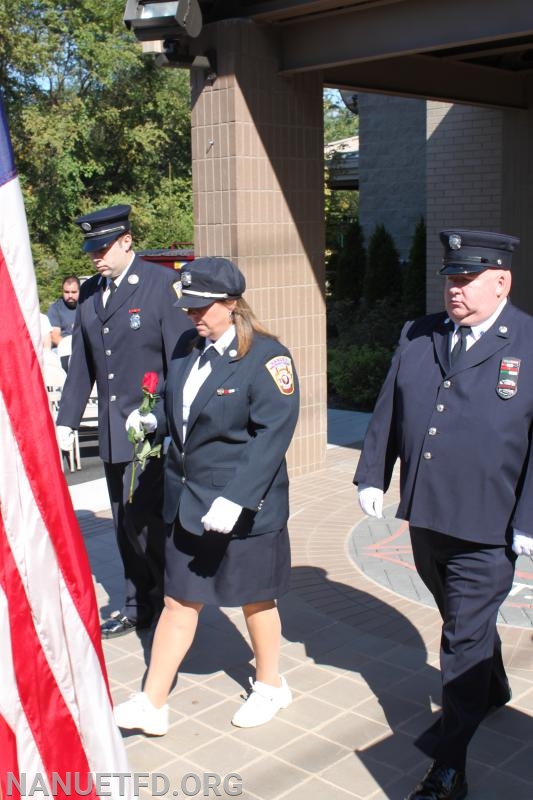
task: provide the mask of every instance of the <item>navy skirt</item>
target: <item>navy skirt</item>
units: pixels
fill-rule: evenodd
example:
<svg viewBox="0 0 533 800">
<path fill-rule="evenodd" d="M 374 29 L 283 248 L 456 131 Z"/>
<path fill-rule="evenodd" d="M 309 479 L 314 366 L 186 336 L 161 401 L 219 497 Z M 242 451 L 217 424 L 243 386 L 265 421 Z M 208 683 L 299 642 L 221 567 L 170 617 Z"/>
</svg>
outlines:
<svg viewBox="0 0 533 800">
<path fill-rule="evenodd" d="M 185 531 L 177 521 L 168 528 L 165 553 L 165 594 L 175 599 L 218 606 L 240 606 L 255 602 L 277 599 L 288 590 L 290 575 L 290 545 L 287 526 L 281 530 L 258 535 L 239 538 L 215 532 L 205 532 L 201 537 Z"/>
</svg>

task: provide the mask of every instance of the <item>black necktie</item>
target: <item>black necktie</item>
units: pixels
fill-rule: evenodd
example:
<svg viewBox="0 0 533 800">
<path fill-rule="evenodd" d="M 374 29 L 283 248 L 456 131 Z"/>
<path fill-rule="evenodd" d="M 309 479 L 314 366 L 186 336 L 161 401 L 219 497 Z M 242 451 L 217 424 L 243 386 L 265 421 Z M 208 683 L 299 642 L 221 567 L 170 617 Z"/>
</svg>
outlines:
<svg viewBox="0 0 533 800">
<path fill-rule="evenodd" d="M 105 298 L 104 307 L 108 305 L 117 289 L 117 286 L 114 280 L 109 280 L 107 285 L 108 293 L 107 297 Z"/>
<path fill-rule="evenodd" d="M 451 366 L 457 366 L 457 365 L 467 350 L 466 341 L 468 336 L 471 332 L 471 326 L 461 326 L 458 328 L 456 341 L 450 353 L 450 362 Z"/>
<path fill-rule="evenodd" d="M 199 368 L 203 367 L 208 361 L 212 362 L 220 355 L 214 346 L 210 346 L 200 355 L 199 362 Z"/>
</svg>

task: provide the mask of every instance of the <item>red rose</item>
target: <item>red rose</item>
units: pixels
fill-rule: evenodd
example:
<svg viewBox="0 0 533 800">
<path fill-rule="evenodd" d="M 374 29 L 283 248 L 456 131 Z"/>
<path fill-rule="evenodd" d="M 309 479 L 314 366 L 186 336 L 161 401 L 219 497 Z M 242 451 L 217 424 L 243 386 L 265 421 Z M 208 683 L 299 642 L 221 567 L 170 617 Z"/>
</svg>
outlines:
<svg viewBox="0 0 533 800">
<path fill-rule="evenodd" d="M 150 394 L 155 394 L 157 387 L 158 381 L 158 377 L 157 373 L 153 372 L 146 372 L 143 378 L 142 385 L 143 390 Z"/>
<path fill-rule="evenodd" d="M 138 430 L 132 425 L 128 430 L 128 439 L 133 445 L 133 449 L 132 470 L 128 502 L 132 502 L 135 480 L 136 468 L 138 464 L 143 471 L 149 457 L 160 457 L 161 444 L 154 445 L 146 438 L 146 434 L 143 427 Z M 159 398 L 156 392 L 158 381 L 158 375 L 154 372 L 148 372 L 144 374 L 141 387 L 143 397 L 139 407 L 139 412 L 141 416 L 145 416 L 152 412 Z"/>
</svg>

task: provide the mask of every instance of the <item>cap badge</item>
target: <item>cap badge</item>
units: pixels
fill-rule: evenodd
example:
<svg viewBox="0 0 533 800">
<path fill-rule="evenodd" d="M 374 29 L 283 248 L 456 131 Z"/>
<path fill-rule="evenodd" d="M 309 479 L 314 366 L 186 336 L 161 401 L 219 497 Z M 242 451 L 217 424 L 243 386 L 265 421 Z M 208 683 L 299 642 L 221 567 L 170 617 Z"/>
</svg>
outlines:
<svg viewBox="0 0 533 800">
<path fill-rule="evenodd" d="M 187 287 L 191 286 L 192 282 L 192 277 L 190 272 L 186 271 L 182 271 L 181 274 L 181 283 L 183 287 Z"/>
<path fill-rule="evenodd" d="M 91 223 L 87 222 L 83 222 L 80 226 L 81 228 L 84 232 L 88 232 L 92 230 L 92 226 Z"/>
<path fill-rule="evenodd" d="M 504 400 L 510 399 L 516 395 L 518 387 L 518 381 L 521 359 L 515 358 L 503 358 L 500 363 L 500 368 L 496 392 Z"/>
<path fill-rule="evenodd" d="M 454 233 L 449 236 L 448 241 L 450 249 L 455 250 L 460 250 L 462 243 L 462 237 L 458 234 Z"/>
<path fill-rule="evenodd" d="M 132 285 L 135 285 L 139 283 L 139 276 L 135 274 L 132 274 L 128 276 L 128 283 Z"/>
<path fill-rule="evenodd" d="M 172 285 L 178 299 L 178 300 L 181 299 L 182 295 L 182 284 L 181 280 L 176 280 Z"/>
<path fill-rule="evenodd" d="M 268 361 L 265 366 L 271 375 L 280 392 L 284 395 L 288 396 L 294 394 L 294 379 L 291 359 L 286 356 L 276 356 Z"/>
</svg>

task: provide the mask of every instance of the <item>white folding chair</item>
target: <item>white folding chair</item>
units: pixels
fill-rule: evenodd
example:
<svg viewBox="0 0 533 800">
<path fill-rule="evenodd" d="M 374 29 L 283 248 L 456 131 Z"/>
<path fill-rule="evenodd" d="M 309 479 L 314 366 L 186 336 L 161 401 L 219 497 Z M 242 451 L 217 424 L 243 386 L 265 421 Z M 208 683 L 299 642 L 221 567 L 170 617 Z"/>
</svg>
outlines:
<svg viewBox="0 0 533 800">
<path fill-rule="evenodd" d="M 93 387 L 81 419 L 78 431 L 78 447 L 88 440 L 93 440 L 98 437 L 98 398 L 95 384 Z"/>
<path fill-rule="evenodd" d="M 72 352 L 72 337 L 73 336 L 69 335 L 62 338 L 57 345 L 56 352 L 62 366 L 68 366 Z"/>
<path fill-rule="evenodd" d="M 43 365 L 43 376 L 47 392 L 50 410 L 54 421 L 56 421 L 63 387 L 66 377 L 66 373 L 59 363 L 55 363 L 50 359 L 45 359 Z M 68 452 L 70 472 L 74 472 L 76 468 L 81 469 L 78 432 L 74 430 L 74 434 L 71 446 Z M 63 464 L 62 452 L 60 448 L 61 463 Z"/>
<path fill-rule="evenodd" d="M 80 424 L 80 427 L 93 429 L 98 427 L 98 399 L 96 387 L 96 384 L 94 384 L 83 414 Z"/>
</svg>

